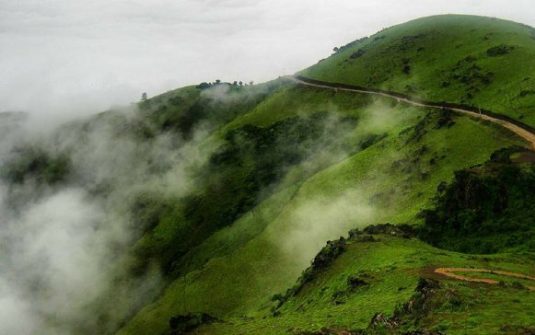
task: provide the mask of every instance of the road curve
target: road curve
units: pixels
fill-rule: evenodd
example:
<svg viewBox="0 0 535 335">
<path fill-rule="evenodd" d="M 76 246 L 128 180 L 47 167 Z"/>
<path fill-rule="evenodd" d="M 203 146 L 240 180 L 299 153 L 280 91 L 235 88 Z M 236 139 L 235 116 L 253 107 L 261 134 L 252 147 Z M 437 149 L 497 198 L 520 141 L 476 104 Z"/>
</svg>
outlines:
<svg viewBox="0 0 535 335">
<path fill-rule="evenodd" d="M 535 150 L 535 131 L 529 130 L 530 127 L 526 125 L 522 126 L 500 118 L 489 115 L 485 112 L 475 112 L 471 110 L 459 107 L 453 107 L 444 105 L 427 103 L 415 100 L 400 94 L 392 93 L 376 90 L 369 90 L 364 88 L 350 87 L 350 85 L 326 82 L 322 82 L 317 80 L 313 80 L 299 76 L 288 76 L 289 79 L 301 85 L 338 91 L 345 91 L 380 96 L 395 99 L 399 102 L 403 102 L 414 106 L 437 109 L 447 109 L 476 118 L 482 119 L 497 124 L 502 127 L 507 129 L 523 139 L 530 144 L 532 150 Z"/>
<path fill-rule="evenodd" d="M 468 282 L 483 283 L 493 285 L 500 283 L 496 280 L 488 278 L 481 278 L 469 277 L 464 275 L 458 274 L 458 272 L 471 273 L 485 273 L 492 274 L 520 279 L 535 281 L 535 277 L 526 275 L 519 273 L 510 272 L 506 271 L 485 269 L 471 268 L 436 268 L 434 272 L 441 275 L 454 279 Z M 535 286 L 527 286 L 528 290 L 535 291 Z"/>
</svg>

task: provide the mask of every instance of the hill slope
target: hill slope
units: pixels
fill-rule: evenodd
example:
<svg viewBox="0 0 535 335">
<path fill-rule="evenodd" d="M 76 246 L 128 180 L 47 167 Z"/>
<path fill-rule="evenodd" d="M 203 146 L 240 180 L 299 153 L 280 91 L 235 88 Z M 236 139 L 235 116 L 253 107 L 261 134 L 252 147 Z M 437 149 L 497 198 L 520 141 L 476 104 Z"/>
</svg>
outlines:
<svg viewBox="0 0 535 335">
<path fill-rule="evenodd" d="M 301 72 L 306 77 L 327 81 L 351 84 L 400 92 L 432 101 L 444 101 L 476 106 L 509 116 L 535 127 L 535 29 L 521 24 L 492 18 L 457 15 L 446 15 L 419 19 L 386 29 L 368 38 L 364 38 L 339 48 L 334 55 Z"/>
<path fill-rule="evenodd" d="M 216 82 L 181 88 L 141 102 L 134 110 L 110 111 L 63 127 L 51 139 L 21 144 L 0 169 L 0 177 L 9 186 L 5 201 L 19 211 L 26 209 L 25 197 L 40 200 L 50 194 L 74 188 L 83 190 L 86 198 L 100 205 L 106 219 L 97 228 L 114 227 L 121 239 L 112 241 L 106 251 L 109 276 L 109 282 L 96 298 L 82 301 L 83 322 L 52 311 L 44 317 L 42 334 L 56 334 L 58 325 L 76 334 L 183 334 L 392 334 L 413 331 L 457 334 L 529 331 L 535 311 L 529 280 L 492 273 L 460 272 L 464 276 L 486 276 L 501 285 L 458 281 L 435 272 L 436 268 L 477 268 L 533 275 L 534 252 L 532 219 L 533 156 L 526 142 L 499 124 L 442 109 L 415 106 L 388 97 L 302 85 L 282 77 L 266 84 L 245 86 Z M 424 99 L 475 105 L 535 126 L 535 69 L 533 29 L 510 22 L 466 16 L 441 16 L 416 20 L 353 43 L 300 74 L 318 80 L 390 90 Z M 484 255 L 463 254 L 459 252 L 488 253 Z M 515 311 L 505 316 L 504 309 Z"/>
<path fill-rule="evenodd" d="M 489 257 L 476 258 L 434 249 L 415 239 L 403 241 L 387 238 L 384 243 L 364 243 L 366 251 L 349 246 L 354 254 L 344 256 L 308 282 L 296 295 L 273 301 L 271 297 L 290 288 L 326 240 L 345 235 L 349 229 L 382 222 L 418 224 L 422 222 L 421 209 L 432 208 L 436 190 L 452 180 L 454 172 L 485 162 L 495 150 L 523 142 L 499 126 L 442 111 L 412 107 L 384 98 L 303 86 L 288 83 L 251 110 L 240 115 L 219 130 L 218 135 L 228 140 L 227 133 L 253 126 L 270 131 L 295 117 L 305 118 L 323 111 L 340 119 L 353 119 L 355 124 L 346 128 L 336 124 L 315 137 L 316 142 L 333 144 L 331 135 L 343 139 L 344 150 L 325 156 L 325 151 L 307 150 L 307 159 L 285 171 L 268 196 L 230 226 L 217 232 L 184 256 L 182 263 L 189 273 L 171 283 L 157 301 L 146 306 L 119 334 L 167 333 L 184 326 L 176 320 L 188 320 L 188 312 L 208 313 L 221 321 L 196 329 L 198 334 L 313 334 L 334 334 L 341 330 L 362 329 L 371 333 L 379 333 L 389 324 L 370 326 L 373 315 L 380 312 L 386 319 L 419 292 L 419 277 L 437 279 L 425 270 L 437 266 L 480 267 L 512 270 L 529 274 L 531 269 L 518 267 L 516 256 L 494 256 L 503 263 L 485 263 Z M 535 80 L 525 76 L 535 65 L 532 57 L 535 47 L 532 28 L 494 19 L 459 16 L 444 16 L 421 19 L 385 31 L 342 48 L 336 54 L 300 74 L 314 79 L 391 90 L 430 100 L 476 105 L 530 124 L 535 124 L 535 95 L 531 95 Z M 493 332 L 508 326 L 513 332 L 530 326 L 528 319 L 535 309 L 522 297 L 525 291 L 496 290 L 482 286 L 473 289 L 461 282 L 443 282 L 439 275 L 441 297 L 453 294 L 451 298 L 437 298 L 436 308 L 426 307 L 424 315 L 404 315 L 404 327 L 394 327 L 386 331 L 397 332 L 421 329 L 461 333 L 469 329 L 473 332 Z M 484 312 L 487 304 L 513 305 L 518 301 L 519 312 L 511 322 L 499 317 L 500 309 Z M 354 295 L 344 287 L 349 276 L 372 273 L 365 287 Z M 461 316 L 466 319 L 461 329 L 451 321 Z M 404 255 L 403 250 L 416 259 L 395 260 Z M 468 303 L 476 293 L 481 299 L 475 304 Z M 330 153 L 335 147 L 321 145 Z M 290 134 L 279 133 L 284 139 Z"/>
</svg>

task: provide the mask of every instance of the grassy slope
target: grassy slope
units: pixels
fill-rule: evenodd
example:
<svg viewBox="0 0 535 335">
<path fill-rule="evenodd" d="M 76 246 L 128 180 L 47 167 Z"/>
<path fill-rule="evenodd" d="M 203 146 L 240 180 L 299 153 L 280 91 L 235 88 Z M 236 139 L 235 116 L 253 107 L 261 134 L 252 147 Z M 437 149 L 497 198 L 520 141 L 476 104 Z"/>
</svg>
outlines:
<svg viewBox="0 0 535 335">
<path fill-rule="evenodd" d="M 194 334 L 289 334 L 301 331 L 317 331 L 325 327 L 345 329 L 362 329 L 367 327 L 373 316 L 377 313 L 392 314 L 396 307 L 408 301 L 414 290 L 420 277 L 437 278 L 430 269 L 436 266 L 453 266 L 502 269 L 510 271 L 533 274 L 534 259 L 504 254 L 487 257 L 466 255 L 433 248 L 415 239 L 404 239 L 387 236 L 378 236 L 379 242 L 351 242 L 346 250 L 331 266 L 303 288 L 301 292 L 286 302 L 280 310 L 281 315 L 252 320 L 235 318 L 230 322 L 213 324 L 200 329 Z M 447 334 L 464 334 L 468 333 L 489 334 L 501 333 L 503 325 L 527 327 L 532 325 L 532 319 L 535 314 L 535 305 L 531 295 L 522 289 L 493 287 L 482 284 L 470 284 L 452 280 L 441 280 L 441 291 L 450 293 L 455 299 L 454 303 L 450 300 L 446 300 L 429 315 L 425 316 L 419 323 L 420 328 L 435 330 L 447 330 Z M 347 278 L 353 275 L 360 275 L 367 279 L 368 285 L 352 290 L 348 290 Z M 335 292 L 345 292 L 337 299 L 332 299 Z M 408 324 L 405 330 L 413 330 L 418 327 Z M 508 315 L 504 315 L 503 310 L 509 311 Z"/>
<path fill-rule="evenodd" d="M 493 127 L 464 117 L 456 118 L 454 126 L 436 129 L 436 114 L 426 118 L 426 111 L 402 106 L 391 106 L 384 100 L 372 101 L 367 97 L 343 93 L 326 92 L 309 88 L 295 87 L 278 92 L 247 113 L 226 126 L 228 130 L 247 123 L 265 126 L 275 121 L 294 115 L 335 108 L 340 113 L 359 117 L 361 122 L 355 131 L 364 133 L 388 133 L 387 137 L 376 144 L 314 174 L 304 181 L 299 173 L 290 173 L 280 187 L 280 191 L 234 224 L 218 232 L 191 253 L 189 267 L 198 269 L 172 283 L 159 300 L 143 309 L 120 333 L 125 334 L 162 333 L 168 326 L 168 320 L 172 315 L 193 311 L 204 311 L 225 318 L 240 315 L 263 315 L 270 296 L 290 286 L 326 240 L 343 235 L 350 228 L 383 221 L 413 222 L 418 211 L 429 204 L 429 200 L 440 182 L 450 180 L 455 170 L 483 162 L 497 148 L 515 143 L 507 134 Z M 332 222 L 328 216 L 320 223 L 329 227 L 310 236 L 311 241 L 300 241 L 298 236 L 306 236 L 306 232 L 313 228 L 296 221 L 295 213 L 323 199 L 346 199 L 344 204 L 360 203 L 373 208 L 372 214 L 362 218 L 350 216 L 336 217 L 337 208 L 327 206 L 323 210 L 334 215 Z M 421 140 L 408 140 L 417 132 L 412 128 L 418 124 L 424 125 Z M 304 249 L 291 247 L 302 242 L 310 247 Z M 429 162 L 433 157 L 438 161 L 432 166 Z M 288 236 L 297 238 L 286 243 Z M 390 300 L 383 303 L 393 308 Z"/>
<path fill-rule="evenodd" d="M 535 127 L 535 29 L 512 22 L 489 18 L 455 15 L 447 15 L 423 18 L 386 29 L 368 38 L 352 44 L 332 56 L 305 70 L 301 74 L 315 79 L 353 84 L 402 92 L 434 101 L 447 101 L 477 106 L 510 116 Z M 491 48 L 503 45 L 514 48 L 505 55 L 489 56 L 486 52 Z M 357 58 L 359 49 L 363 54 Z"/>
<path fill-rule="evenodd" d="M 206 312 L 227 320 L 199 330 L 201 334 L 282 334 L 298 328 L 316 330 L 324 326 L 366 327 L 374 312 L 391 313 L 396 306 L 410 297 L 423 268 L 431 265 L 488 266 L 527 272 L 529 261 L 504 254 L 483 258 L 440 251 L 415 240 L 401 240 L 386 238 L 380 243 L 352 245 L 331 269 L 283 307 L 281 317 L 272 318 L 270 297 L 289 288 L 325 241 L 343 235 L 350 228 L 379 222 L 416 223 L 419 210 L 428 206 L 438 184 L 451 180 L 454 171 L 484 162 L 495 149 L 519 143 L 507 133 L 491 125 L 462 117 L 453 117 L 454 126 L 439 127 L 441 117 L 421 109 L 393 104 L 389 101 L 351 94 L 285 85 L 268 95 L 249 111 L 242 111 L 231 121 L 217 130 L 213 138 L 223 138 L 227 132 L 249 124 L 265 127 L 290 117 L 325 111 L 360 118 L 354 135 L 357 141 L 372 135 L 388 135 L 364 150 L 356 150 L 348 156 L 314 165 L 313 170 L 301 164 L 291 170 L 272 195 L 233 224 L 217 232 L 187 254 L 180 265 L 190 273 L 172 282 L 158 300 L 144 308 L 118 333 L 123 334 L 165 333 L 170 316 L 190 312 Z M 458 102 L 480 106 L 535 125 L 535 113 L 529 113 L 535 107 L 535 79 L 528 74 L 535 72 L 535 45 L 533 29 L 506 21 L 462 16 L 443 16 L 421 19 L 388 29 L 350 46 L 303 72 L 306 76 L 327 81 L 342 82 L 405 92 L 431 100 Z M 507 289 L 497 290 L 448 282 L 470 306 L 460 310 L 438 310 L 422 325 L 435 329 L 448 329 L 448 333 L 463 333 L 467 328 L 477 333 L 494 333 L 508 321 L 501 313 L 505 307 L 514 311 L 514 323 L 527 326 L 534 309 L 524 292 Z M 367 291 L 348 297 L 345 304 L 334 306 L 329 296 L 343 286 L 349 274 L 356 271 L 374 272 L 374 282 Z M 514 48 L 503 55 L 490 57 L 486 50 L 503 44 Z M 349 58 L 360 49 L 366 50 L 361 57 Z M 352 207 L 364 207 L 362 212 L 351 211 Z"/>
</svg>

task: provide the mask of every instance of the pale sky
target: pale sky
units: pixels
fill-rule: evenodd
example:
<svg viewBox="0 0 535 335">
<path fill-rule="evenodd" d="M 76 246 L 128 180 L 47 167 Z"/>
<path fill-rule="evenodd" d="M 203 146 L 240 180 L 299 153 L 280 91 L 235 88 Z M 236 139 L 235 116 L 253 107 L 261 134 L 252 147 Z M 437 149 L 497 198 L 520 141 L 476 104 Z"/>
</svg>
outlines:
<svg viewBox="0 0 535 335">
<path fill-rule="evenodd" d="M 385 0 L 377 1 L 343 0 L 97 0 L 86 1 L 66 0 L 0 0 L 0 110 L 24 110 L 43 115 L 69 114 L 74 115 L 100 111 L 114 104 L 124 104 L 138 100 L 145 91 L 151 96 L 180 86 L 218 79 L 229 81 L 237 80 L 261 82 L 298 71 L 329 55 L 333 47 L 376 32 L 382 28 L 423 16 L 450 13 L 473 14 L 505 18 L 535 26 L 535 7 L 532 0 L 409 0 Z"/>
</svg>

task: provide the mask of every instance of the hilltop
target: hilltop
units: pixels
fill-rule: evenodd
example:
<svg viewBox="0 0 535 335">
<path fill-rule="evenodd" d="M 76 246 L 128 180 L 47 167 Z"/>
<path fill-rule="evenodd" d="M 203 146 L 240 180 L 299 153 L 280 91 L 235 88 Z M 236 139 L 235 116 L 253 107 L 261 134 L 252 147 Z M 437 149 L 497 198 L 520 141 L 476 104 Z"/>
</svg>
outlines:
<svg viewBox="0 0 535 335">
<path fill-rule="evenodd" d="M 119 227 L 120 237 L 109 244 L 109 284 L 81 308 L 84 322 L 50 312 L 44 322 L 50 334 L 59 325 L 73 333 L 162 334 L 414 334 L 515 333 L 533 331 L 533 267 L 535 260 L 534 156 L 529 142 L 497 122 L 453 110 L 442 103 L 455 104 L 505 117 L 529 130 L 535 121 L 535 29 L 512 22 L 473 16 L 448 15 L 418 19 L 336 48 L 333 55 L 297 75 L 331 86 L 306 85 L 284 77 L 257 86 L 215 82 L 181 88 L 142 101 L 132 110 L 113 110 L 64 126 L 47 141 L 23 143 L 0 170 L 0 176 L 10 186 L 7 198 L 17 211 L 25 208 L 26 185 L 33 185 L 31 199 L 70 188 L 84 189 L 87 199 L 103 205 L 106 220 L 97 228 Z M 339 89 L 342 84 L 396 94 L 384 96 Z M 399 96 L 438 104 L 426 107 L 408 103 Z"/>
<path fill-rule="evenodd" d="M 472 105 L 506 115 L 535 127 L 535 116 L 532 109 L 535 104 L 535 65 L 533 60 L 535 56 L 535 29 L 525 25 L 493 18 L 459 15 L 443 15 L 423 18 L 385 29 L 374 35 L 360 39 L 338 48 L 332 56 L 301 72 L 302 75 L 315 79 L 384 89 L 408 94 L 437 102 L 442 101 Z"/>
</svg>

